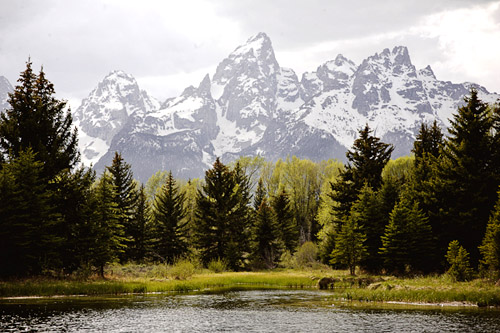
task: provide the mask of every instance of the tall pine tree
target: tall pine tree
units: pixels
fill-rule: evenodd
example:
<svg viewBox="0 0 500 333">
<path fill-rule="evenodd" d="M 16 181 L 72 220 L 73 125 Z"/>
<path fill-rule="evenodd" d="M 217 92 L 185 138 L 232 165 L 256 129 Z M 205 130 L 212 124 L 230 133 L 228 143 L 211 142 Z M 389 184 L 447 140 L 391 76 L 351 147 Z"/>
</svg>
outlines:
<svg viewBox="0 0 500 333">
<path fill-rule="evenodd" d="M 282 244 L 279 240 L 278 227 L 272 208 L 269 205 L 266 198 L 263 198 L 259 208 L 256 213 L 254 226 L 252 231 L 251 256 L 254 268 L 264 268 L 271 269 L 277 267 L 277 262 L 281 254 Z"/>
<path fill-rule="evenodd" d="M 79 156 L 76 127 L 72 127 L 72 119 L 70 111 L 65 112 L 66 102 L 56 99 L 53 84 L 46 79 L 43 69 L 36 75 L 32 69 L 32 63 L 28 60 L 25 71 L 20 74 L 19 84 L 9 96 L 10 108 L 0 114 L 0 154 L 8 154 L 14 158 L 19 157 L 22 152 L 29 148 L 34 152 L 37 160 L 43 162 L 42 177 L 49 180 L 53 178 L 64 169 L 71 169 L 79 162 Z"/>
<path fill-rule="evenodd" d="M 211 260 L 225 259 L 231 269 L 239 269 L 243 263 L 243 257 L 247 250 L 249 234 L 248 207 L 250 199 L 244 186 L 240 186 L 244 175 L 235 173 L 217 159 L 211 169 L 206 171 L 205 178 L 205 183 L 198 192 L 195 229 L 196 246 L 200 251 L 201 258 L 204 264 L 208 264 Z"/>
<path fill-rule="evenodd" d="M 133 175 L 130 164 L 125 162 L 120 153 L 116 152 L 115 153 L 111 166 L 107 167 L 108 172 L 112 178 L 115 194 L 113 199 L 116 204 L 119 221 L 119 224 L 124 227 L 124 235 L 127 241 L 127 245 L 130 249 L 125 248 L 120 257 L 121 262 L 125 262 L 132 259 L 134 249 L 137 245 L 133 244 L 137 241 L 136 228 L 134 228 L 134 213 L 137 202 L 137 195 L 136 183 L 134 182 Z"/>
<path fill-rule="evenodd" d="M 382 183 L 382 170 L 389 160 L 394 147 L 392 145 L 381 142 L 379 138 L 372 135 L 372 131 L 367 124 L 359 133 L 359 137 L 354 142 L 352 149 L 346 153 L 348 163 L 345 169 L 341 173 L 337 182 L 331 184 L 332 188 L 332 199 L 338 203 L 333 209 L 338 222 L 346 221 L 350 213 L 352 205 L 356 200 L 361 189 L 366 184 L 375 191 L 379 189 Z"/>
<path fill-rule="evenodd" d="M 169 171 L 166 182 L 155 198 L 153 216 L 154 216 L 155 234 L 154 251 L 156 255 L 161 257 L 164 261 L 171 264 L 177 259 L 186 254 L 187 250 L 186 234 L 187 232 L 187 212 L 185 208 L 185 193 L 179 191 L 171 172 Z"/>
<path fill-rule="evenodd" d="M 396 204 L 390 216 L 389 224 L 385 228 L 384 234 L 381 238 L 382 242 L 382 246 L 380 252 L 384 262 L 384 266 L 388 271 L 400 274 L 404 274 L 410 272 L 424 272 L 428 271 L 433 262 L 433 247 L 432 230 L 425 215 L 418 208 L 417 203 L 412 203 L 403 197 L 401 201 Z"/>
<path fill-rule="evenodd" d="M 104 278 L 104 269 L 105 265 L 118 259 L 120 255 L 124 252 L 126 239 L 124 236 L 124 228 L 121 222 L 120 216 L 117 204 L 114 199 L 116 195 L 112 177 L 108 172 L 104 172 L 93 189 L 92 218 L 92 224 L 90 228 L 92 235 L 92 242 L 89 247 L 89 252 L 91 255 L 91 264 L 98 269 L 99 274 Z"/>
<path fill-rule="evenodd" d="M 493 121 L 488 105 L 479 99 L 477 91 L 473 89 L 470 97 L 464 99 L 466 104 L 458 109 L 458 113 L 453 117 L 449 131 L 450 135 L 446 142 L 437 176 L 433 185 L 433 196 L 439 200 L 436 205 L 440 208 L 435 213 L 435 224 L 439 225 L 442 231 L 439 244 L 443 253 L 448 242 L 457 239 L 470 253 L 471 261 L 476 267 L 479 259 L 478 245 L 480 245 L 485 232 L 490 212 L 493 208 L 496 200 L 496 192 L 499 185 L 497 162 L 493 160 L 496 149 L 492 135 Z"/>
<path fill-rule="evenodd" d="M 62 240 L 55 234 L 55 227 L 61 216 L 55 212 L 50 200 L 51 193 L 47 189 L 47 185 L 43 178 L 43 163 L 36 159 L 36 154 L 27 148 L 27 152 L 19 152 L 19 157 L 12 159 L 6 163 L 0 173 L 0 233 L 2 241 L 0 258 L 2 267 L 2 275 L 13 276 L 37 275 L 48 269 L 59 266 L 53 262 L 59 258 L 57 251 Z"/>
<path fill-rule="evenodd" d="M 281 190 L 276 196 L 272 198 L 271 202 L 271 206 L 275 214 L 276 222 L 278 226 L 279 234 L 281 240 L 285 247 L 285 249 L 292 253 L 295 251 L 298 245 L 299 237 L 299 232 L 293 214 L 288 195 L 285 190 Z"/>
</svg>

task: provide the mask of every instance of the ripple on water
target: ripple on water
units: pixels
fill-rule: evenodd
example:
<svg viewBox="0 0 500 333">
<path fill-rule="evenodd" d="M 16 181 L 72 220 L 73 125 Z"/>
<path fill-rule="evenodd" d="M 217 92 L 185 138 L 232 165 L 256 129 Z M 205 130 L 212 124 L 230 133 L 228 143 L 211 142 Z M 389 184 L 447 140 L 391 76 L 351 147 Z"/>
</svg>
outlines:
<svg viewBox="0 0 500 333">
<path fill-rule="evenodd" d="M 500 331 L 500 311 L 481 309 L 425 309 L 397 307 L 392 308 L 348 307 L 332 306 L 329 293 L 318 291 L 282 291 L 250 291 L 228 292 L 219 294 L 126 296 L 107 298 L 87 298 L 27 301 L 13 301 L 0 303 L 1 322 L 0 331 L 43 331 L 128 332 L 132 331 L 153 332 L 167 331 L 174 332 L 242 331 L 249 332 L 344 332 L 348 331 L 365 332 L 493 332 Z"/>
</svg>

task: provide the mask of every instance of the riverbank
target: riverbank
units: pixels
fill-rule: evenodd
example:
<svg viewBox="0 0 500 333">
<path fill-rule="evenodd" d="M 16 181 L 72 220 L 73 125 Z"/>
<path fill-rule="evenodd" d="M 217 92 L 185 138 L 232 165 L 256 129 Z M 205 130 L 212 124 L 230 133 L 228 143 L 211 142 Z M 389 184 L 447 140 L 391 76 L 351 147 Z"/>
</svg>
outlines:
<svg viewBox="0 0 500 333">
<path fill-rule="evenodd" d="M 268 289 L 317 289 L 320 278 L 329 277 L 336 279 L 337 283 L 324 292 L 333 300 L 342 301 L 380 302 L 400 302 L 428 304 L 456 304 L 486 306 L 500 306 L 500 289 L 491 282 L 479 279 L 468 282 L 452 282 L 445 276 L 437 276 L 409 278 L 398 278 L 390 276 L 361 276 L 354 278 L 348 276 L 348 271 L 321 270 L 277 270 L 261 272 L 226 272 L 216 273 L 204 271 L 196 273 L 184 279 L 149 277 L 132 274 L 127 275 L 122 272 L 107 275 L 106 279 L 70 280 L 59 280 L 42 278 L 0 282 L 0 298 L 39 296 L 90 295 L 108 295 L 146 293 L 213 292 L 221 290 Z"/>
</svg>

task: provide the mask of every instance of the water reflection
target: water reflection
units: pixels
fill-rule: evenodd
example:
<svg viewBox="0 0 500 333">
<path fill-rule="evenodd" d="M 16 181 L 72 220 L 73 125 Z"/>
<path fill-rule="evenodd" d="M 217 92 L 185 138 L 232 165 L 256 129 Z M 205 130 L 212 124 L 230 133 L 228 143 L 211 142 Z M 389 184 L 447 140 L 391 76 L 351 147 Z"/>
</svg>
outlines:
<svg viewBox="0 0 500 333">
<path fill-rule="evenodd" d="M 147 295 L 135 296 L 60 298 L 20 300 L 1 300 L 0 305 L 0 331 L 46 331 L 127 332 L 139 331 L 146 332 L 205 332 L 209 331 L 254 332 L 343 332 L 349 331 L 364 332 L 500 332 L 500 310 L 456 308 L 427 309 L 396 306 L 391 308 L 379 308 L 375 305 L 363 306 L 343 306 L 339 304 L 333 305 L 331 294 L 326 291 L 235 291 L 212 294 Z"/>
</svg>

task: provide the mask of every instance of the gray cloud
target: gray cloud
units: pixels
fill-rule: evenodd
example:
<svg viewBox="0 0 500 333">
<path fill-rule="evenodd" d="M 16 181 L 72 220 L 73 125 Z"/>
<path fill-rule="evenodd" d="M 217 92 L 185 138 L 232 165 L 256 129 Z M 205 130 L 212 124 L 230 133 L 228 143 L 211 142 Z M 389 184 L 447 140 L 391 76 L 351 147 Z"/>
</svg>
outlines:
<svg viewBox="0 0 500 333">
<path fill-rule="evenodd" d="M 155 83 L 154 93 L 162 99 L 173 95 L 185 88 L 185 80 L 175 81 L 185 73 L 187 78 L 202 77 L 203 70 L 214 67 L 238 45 L 257 32 L 264 31 L 271 37 L 280 63 L 294 68 L 299 72 L 313 69 L 322 62 L 333 58 L 339 52 L 358 61 L 386 47 L 397 45 L 408 45 L 415 64 L 423 65 L 446 61 L 445 55 L 439 49 L 439 40 L 434 37 L 423 38 L 404 31 L 419 22 L 423 17 L 438 12 L 471 6 L 469 0 L 375 1 L 371 0 L 353 1 L 341 1 L 311 0 L 307 1 L 277 0 L 272 1 L 242 0 L 191 0 L 180 3 L 150 0 L 138 2 L 119 1 L 7 0 L 0 4 L 0 75 L 4 75 L 14 84 L 29 55 L 37 66 L 43 65 L 61 97 L 71 99 L 82 99 L 110 70 L 121 69 L 132 74 L 142 82 Z M 294 64 L 285 55 L 304 53 L 323 43 L 330 43 L 339 47 L 327 48 L 311 53 L 307 62 Z M 474 5 L 489 3 L 493 1 L 474 1 Z M 383 34 L 383 38 L 371 38 Z"/>
</svg>

